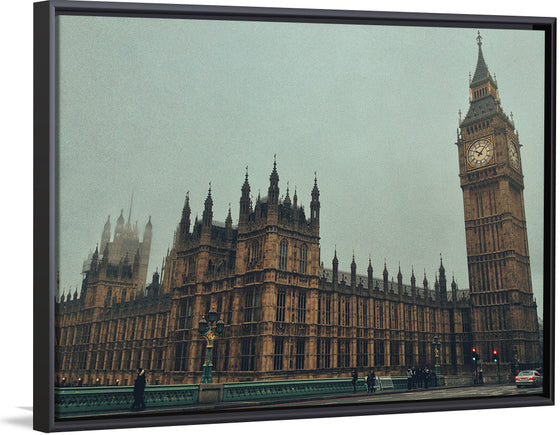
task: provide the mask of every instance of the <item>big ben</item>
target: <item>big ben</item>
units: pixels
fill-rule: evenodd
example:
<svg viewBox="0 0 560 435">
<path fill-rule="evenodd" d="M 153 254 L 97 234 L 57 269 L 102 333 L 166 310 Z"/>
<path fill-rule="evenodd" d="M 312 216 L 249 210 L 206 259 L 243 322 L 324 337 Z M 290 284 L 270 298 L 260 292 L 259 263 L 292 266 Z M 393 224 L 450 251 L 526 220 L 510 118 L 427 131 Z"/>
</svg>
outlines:
<svg viewBox="0 0 560 435">
<path fill-rule="evenodd" d="M 463 196 L 470 297 L 472 308 L 472 329 L 473 345 L 478 351 L 483 361 L 490 361 L 490 356 L 495 349 L 503 362 L 533 364 L 539 361 L 537 314 L 532 289 L 531 274 L 523 193 L 524 187 L 520 137 L 515 128 L 513 117 L 506 114 L 501 105 L 496 78 L 490 75 L 482 50 L 482 39 L 479 32 L 477 39 L 478 47 L 478 58 L 475 71 L 470 80 L 470 107 L 464 118 L 460 119 L 458 140 L 459 174 Z"/>
</svg>

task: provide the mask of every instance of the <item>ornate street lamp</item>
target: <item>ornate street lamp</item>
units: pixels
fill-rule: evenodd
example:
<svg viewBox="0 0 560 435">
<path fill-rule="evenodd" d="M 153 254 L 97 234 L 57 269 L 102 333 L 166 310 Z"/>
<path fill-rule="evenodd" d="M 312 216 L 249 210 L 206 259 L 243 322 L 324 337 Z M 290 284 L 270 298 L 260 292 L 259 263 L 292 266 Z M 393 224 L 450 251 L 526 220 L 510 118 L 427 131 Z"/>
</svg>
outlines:
<svg viewBox="0 0 560 435">
<path fill-rule="evenodd" d="M 215 308 L 211 308 L 207 314 L 207 320 L 203 317 L 199 322 L 199 333 L 206 339 L 207 345 L 206 344 L 207 353 L 206 360 L 203 366 L 203 370 L 201 383 L 213 383 L 212 370 L 213 365 L 212 362 L 212 352 L 214 340 L 222 334 L 225 325 L 222 319 L 218 319 L 218 315 Z"/>
<path fill-rule="evenodd" d="M 433 345 L 435 361 L 435 372 L 438 377 L 440 374 L 440 346 L 439 337 L 435 335 Z"/>
</svg>

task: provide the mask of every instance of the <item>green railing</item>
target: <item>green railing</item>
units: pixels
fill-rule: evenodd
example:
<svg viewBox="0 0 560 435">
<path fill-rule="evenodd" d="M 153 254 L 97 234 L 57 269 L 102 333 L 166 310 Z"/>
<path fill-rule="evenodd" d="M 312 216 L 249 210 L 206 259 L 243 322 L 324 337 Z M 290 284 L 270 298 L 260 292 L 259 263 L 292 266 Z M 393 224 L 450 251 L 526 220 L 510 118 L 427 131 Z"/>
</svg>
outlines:
<svg viewBox="0 0 560 435">
<path fill-rule="evenodd" d="M 353 386 L 349 377 L 344 379 L 324 379 L 302 380 L 272 381 L 233 383 L 228 383 L 224 384 L 223 401 L 237 401 L 261 399 L 269 399 L 324 394 L 353 392 Z M 363 378 L 357 382 L 356 387 L 357 391 L 365 391 L 366 387 Z"/>
<path fill-rule="evenodd" d="M 327 379 L 314 379 L 227 383 L 223 384 L 222 397 L 222 402 L 261 401 L 306 396 L 318 396 L 351 393 L 355 391 L 350 378 Z M 71 417 L 81 415 L 96 415 L 129 411 L 133 402 L 133 387 L 95 387 L 55 388 L 55 414 L 57 418 Z M 186 406 L 195 405 L 199 402 L 199 385 L 147 385 L 145 392 L 145 398 L 146 408 L 150 410 L 167 409 L 179 409 Z M 400 390 L 407 390 L 407 377 L 382 377 L 377 379 L 375 391 Z M 366 392 L 367 388 L 362 376 L 356 384 L 356 392 Z"/>
<path fill-rule="evenodd" d="M 133 387 L 82 387 L 78 388 L 55 388 L 55 415 L 60 418 L 80 414 L 101 414 L 105 412 L 129 411 L 133 402 Z M 145 401 L 147 408 L 151 409 L 180 407 L 185 405 L 196 404 L 198 400 L 198 385 L 161 385 L 155 386 L 147 385 L 145 392 Z"/>
</svg>

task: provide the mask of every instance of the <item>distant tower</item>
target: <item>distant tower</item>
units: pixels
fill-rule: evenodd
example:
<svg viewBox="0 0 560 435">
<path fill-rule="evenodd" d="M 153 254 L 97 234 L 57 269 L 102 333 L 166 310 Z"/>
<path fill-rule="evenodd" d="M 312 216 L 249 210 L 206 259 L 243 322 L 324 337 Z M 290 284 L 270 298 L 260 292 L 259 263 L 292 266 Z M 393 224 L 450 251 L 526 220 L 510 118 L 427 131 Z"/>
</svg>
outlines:
<svg viewBox="0 0 560 435">
<path fill-rule="evenodd" d="M 134 272 L 135 278 L 138 284 L 138 291 L 142 291 L 145 286 L 151 246 L 152 234 L 152 228 L 151 217 L 149 218 L 144 230 L 142 241 L 139 240 L 137 225 L 132 226 L 130 214 L 126 224 L 125 225 L 122 208 L 116 223 L 113 240 L 111 242 L 111 228 L 110 217 L 108 217 L 103 229 L 101 237 L 101 244 L 96 247 L 95 253 L 88 258 L 84 263 L 83 273 L 86 274 L 94 267 L 103 266 L 106 270 L 108 266 L 119 267 L 139 255 L 137 261 L 138 265 Z M 99 258 L 100 251 L 102 254 L 101 262 Z"/>
<path fill-rule="evenodd" d="M 512 119 L 504 113 L 500 101 L 497 82 L 490 74 L 482 53 L 482 39 L 479 32 L 477 39 L 478 43 L 478 58 L 475 72 L 470 82 L 470 106 L 467 114 L 460 122 L 460 135 L 457 140 L 460 184 L 463 192 L 469 283 L 471 295 L 473 326 L 473 346 L 482 351 L 482 359 L 490 358 L 492 350 L 497 349 L 504 361 L 534 363 L 539 362 L 536 307 L 533 297 L 523 194 L 524 186 L 519 137 Z"/>
</svg>

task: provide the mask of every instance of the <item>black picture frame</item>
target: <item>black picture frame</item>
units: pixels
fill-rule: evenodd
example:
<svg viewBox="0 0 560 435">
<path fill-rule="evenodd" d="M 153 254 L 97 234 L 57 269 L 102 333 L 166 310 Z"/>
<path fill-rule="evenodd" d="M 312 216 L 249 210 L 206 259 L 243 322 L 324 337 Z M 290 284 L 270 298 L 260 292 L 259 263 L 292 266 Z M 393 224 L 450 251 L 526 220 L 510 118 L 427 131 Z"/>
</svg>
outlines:
<svg viewBox="0 0 560 435">
<path fill-rule="evenodd" d="M 44 432 L 95 429 L 182 425 L 213 423 L 368 415 L 554 405 L 554 400 L 555 254 L 555 216 L 556 66 L 556 18 L 413 13 L 263 8 L 128 3 L 82 2 L 52 0 L 34 4 L 34 330 L 34 429 Z M 136 417 L 77 418 L 70 421 L 56 421 L 54 407 L 54 351 L 54 322 L 56 278 L 54 265 L 55 255 L 56 186 L 55 157 L 55 70 L 56 54 L 55 33 L 56 29 L 55 18 L 59 14 L 209 19 L 214 20 L 286 21 L 286 22 L 424 26 L 479 28 L 536 29 L 545 31 L 545 166 L 543 170 L 545 180 L 544 241 L 544 287 L 550 290 L 544 292 L 544 330 L 543 369 L 550 375 L 546 378 L 542 395 L 533 395 L 479 398 L 466 400 L 452 398 L 444 401 L 392 402 L 377 404 L 373 406 L 359 404 L 339 406 L 279 409 L 255 409 L 193 414 L 189 415 L 165 414 Z"/>
</svg>

